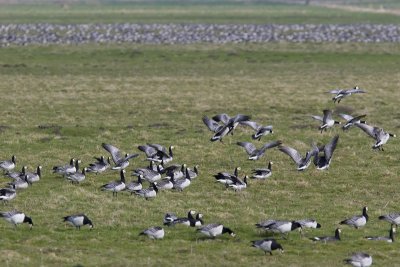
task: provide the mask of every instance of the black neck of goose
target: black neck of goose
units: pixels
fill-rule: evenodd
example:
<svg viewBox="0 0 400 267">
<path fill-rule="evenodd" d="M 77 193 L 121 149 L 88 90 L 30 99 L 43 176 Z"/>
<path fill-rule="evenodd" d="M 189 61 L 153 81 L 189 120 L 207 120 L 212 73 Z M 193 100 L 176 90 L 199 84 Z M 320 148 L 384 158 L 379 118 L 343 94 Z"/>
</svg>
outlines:
<svg viewBox="0 0 400 267">
<path fill-rule="evenodd" d="M 191 209 L 188 213 L 188 218 L 190 221 L 194 221 L 195 220 L 192 214 L 192 210 Z"/>
<path fill-rule="evenodd" d="M 120 172 L 120 179 L 124 184 L 125 182 L 125 172 L 126 171 L 122 170 Z"/>
<path fill-rule="evenodd" d="M 297 222 L 293 221 L 295 222 L 292 222 L 291 230 L 293 231 L 294 230 L 298 228 L 301 228 L 301 224 Z"/>
<path fill-rule="evenodd" d="M 31 225 L 33 225 L 32 219 L 30 217 L 26 216 L 25 217 L 23 223 L 27 223 Z"/>
<path fill-rule="evenodd" d="M 88 224 L 92 226 L 93 225 L 91 220 L 86 216 L 84 216 L 83 225 L 87 225 Z"/>
<path fill-rule="evenodd" d="M 107 159 L 107 163 L 110 164 L 111 164 L 111 160 L 109 156 Z"/>
<path fill-rule="evenodd" d="M 41 169 L 39 165 L 37 168 L 37 174 L 41 179 Z"/>
<path fill-rule="evenodd" d="M 156 193 L 157 191 L 158 193 L 158 189 L 157 186 L 153 183 L 152 182 L 152 186 Z"/>
<path fill-rule="evenodd" d="M 75 163 L 75 166 L 77 172 L 79 169 L 79 161 L 78 159 Z"/>
<path fill-rule="evenodd" d="M 234 176 L 238 177 L 238 173 L 239 169 L 240 168 L 236 167 L 234 172 Z"/>
<path fill-rule="evenodd" d="M 271 162 L 269 162 L 268 167 L 268 168 L 270 171 L 272 166 Z"/>
<path fill-rule="evenodd" d="M 367 222 L 369 218 L 369 217 L 367 213 L 367 209 L 365 207 L 363 210 L 363 215 L 366 219 Z"/>
<path fill-rule="evenodd" d="M 244 178 L 244 182 L 247 186 L 247 176 L 245 176 Z"/>
<path fill-rule="evenodd" d="M 140 184 L 142 184 L 142 175 L 139 175 L 138 178 L 137 182 Z"/>
<path fill-rule="evenodd" d="M 16 158 L 13 154 L 12 159 L 12 161 L 15 165 L 16 163 Z"/>
<path fill-rule="evenodd" d="M 191 178 L 188 170 L 187 167 L 185 171 L 186 179 L 191 180 Z"/>
<path fill-rule="evenodd" d="M 222 232 L 222 234 L 226 233 L 231 234 L 233 234 L 233 231 L 230 229 L 226 227 L 223 227 Z"/>
<path fill-rule="evenodd" d="M 335 237 L 337 240 L 341 240 L 340 237 L 340 233 L 338 229 L 336 229 L 335 233 Z"/>
<path fill-rule="evenodd" d="M 390 138 L 391 137 L 395 137 L 395 135 L 391 133 L 389 133 Z"/>
<path fill-rule="evenodd" d="M 172 145 L 171 147 L 170 145 L 169 150 L 169 156 L 172 157 L 173 157 Z M 179 149 L 178 148 L 178 150 L 179 150 Z"/>
<path fill-rule="evenodd" d="M 72 158 L 70 161 L 70 166 L 74 166 L 75 160 Z"/>
<path fill-rule="evenodd" d="M 25 166 L 23 166 L 22 171 L 21 171 L 24 176 L 26 173 L 26 171 L 27 167 Z"/>
<path fill-rule="evenodd" d="M 170 180 L 173 184 L 175 181 L 174 173 L 172 171 L 170 178 L 171 176 Z"/>
<path fill-rule="evenodd" d="M 153 161 L 150 161 L 149 165 L 149 169 L 153 170 Z"/>
<path fill-rule="evenodd" d="M 198 176 L 198 170 L 197 166 L 194 166 L 194 171 Z"/>
</svg>

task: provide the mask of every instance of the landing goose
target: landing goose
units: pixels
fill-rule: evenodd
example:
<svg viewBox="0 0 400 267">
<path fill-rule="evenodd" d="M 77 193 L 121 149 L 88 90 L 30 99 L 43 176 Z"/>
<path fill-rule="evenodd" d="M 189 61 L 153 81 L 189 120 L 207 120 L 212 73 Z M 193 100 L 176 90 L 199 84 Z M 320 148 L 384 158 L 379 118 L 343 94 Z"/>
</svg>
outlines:
<svg viewBox="0 0 400 267">
<path fill-rule="evenodd" d="M 74 226 L 78 229 L 80 230 L 80 227 L 85 225 L 89 225 L 89 227 L 90 231 L 93 227 L 93 224 L 91 220 L 84 214 L 74 214 L 76 215 L 71 215 L 63 217 L 63 221 L 68 223 Z"/>
<path fill-rule="evenodd" d="M 125 184 L 125 171 L 123 168 L 120 172 L 120 179 L 119 181 L 115 181 L 105 184 L 100 187 L 102 191 L 103 190 L 107 191 L 111 191 L 113 192 L 113 196 L 117 196 L 117 193 L 125 189 L 126 185 Z"/>
<path fill-rule="evenodd" d="M 302 156 L 296 149 L 286 146 L 279 146 L 279 150 L 284 153 L 288 155 L 295 163 L 297 165 L 297 169 L 298 171 L 302 171 L 308 168 L 311 163 L 311 158 L 317 154 L 318 153 L 318 149 L 314 147 L 309 151 L 307 151 L 304 158 Z"/>
<path fill-rule="evenodd" d="M 155 184 L 151 184 L 149 188 L 145 189 L 137 190 L 139 191 L 134 191 L 135 194 L 139 196 L 143 197 L 147 200 L 149 200 L 151 198 L 155 198 L 157 194 L 158 190 L 158 189 Z"/>
<path fill-rule="evenodd" d="M 233 174 L 232 174 L 225 172 L 220 172 L 214 176 L 217 182 L 219 182 L 226 185 L 227 186 L 233 183 L 233 180 L 238 177 L 238 173 L 241 169 L 240 167 L 236 167 Z"/>
<path fill-rule="evenodd" d="M 151 239 L 162 239 L 164 237 L 165 233 L 163 228 L 158 226 L 154 226 L 156 227 L 151 227 L 141 232 L 139 235 L 145 235 L 149 237 Z"/>
<path fill-rule="evenodd" d="M 32 183 L 37 182 L 41 179 L 42 172 L 41 174 L 41 172 L 42 166 L 39 165 L 36 170 L 36 173 L 28 172 L 26 172 L 26 178 L 28 182 L 32 184 Z"/>
<path fill-rule="evenodd" d="M 337 89 L 328 91 L 328 93 L 335 94 L 335 95 L 332 99 L 335 104 L 336 102 L 337 100 L 339 104 L 344 97 L 345 97 L 349 96 L 353 94 L 360 93 L 367 93 L 363 90 L 362 90 L 357 86 L 353 87 L 355 88 L 349 89 Z"/>
<path fill-rule="evenodd" d="M 383 215 L 379 216 L 379 220 L 382 220 L 387 221 L 393 225 L 397 225 L 396 226 L 400 224 L 400 213 L 389 213 L 391 214 Z"/>
<path fill-rule="evenodd" d="M 218 140 L 222 142 L 222 138 L 223 138 L 230 133 L 233 134 L 233 131 L 237 126 L 240 122 L 242 122 L 250 120 L 250 116 L 239 114 L 234 117 L 230 118 L 226 121 L 225 114 L 220 114 L 213 117 L 213 119 L 217 121 L 220 120 L 224 120 L 225 125 L 209 140 L 213 142 L 215 141 L 219 141 Z"/>
<path fill-rule="evenodd" d="M 237 145 L 243 147 L 249 156 L 248 160 L 257 160 L 261 158 L 263 156 L 267 149 L 273 148 L 282 144 L 282 142 L 278 140 L 279 141 L 275 141 L 264 144 L 260 149 L 257 149 L 252 143 L 246 142 L 237 142 Z"/>
<path fill-rule="evenodd" d="M 368 209 L 368 207 L 364 207 L 362 213 L 362 215 L 356 215 L 352 217 L 347 219 L 340 222 L 341 225 L 347 225 L 355 227 L 357 229 L 361 227 L 365 226 L 368 221 L 369 217 L 367 213 Z"/>
<path fill-rule="evenodd" d="M 347 264 L 349 264 L 355 267 L 368 267 L 372 265 L 372 258 L 369 254 L 362 252 L 356 252 L 351 255 L 350 258 L 345 259 L 344 262 Z"/>
<path fill-rule="evenodd" d="M 1 188 L 0 191 L 0 201 L 7 202 L 15 198 L 16 196 L 16 190 L 11 188 Z"/>
<path fill-rule="evenodd" d="M 388 237 L 380 236 L 370 236 L 364 237 L 369 240 L 379 241 L 383 241 L 391 243 L 395 241 L 394 236 L 395 231 L 396 233 L 396 229 L 392 227 L 391 227 L 389 232 L 389 236 Z"/>
<path fill-rule="evenodd" d="M 68 173 L 73 173 L 77 171 L 76 167 L 75 166 L 75 160 L 73 157 L 70 161 L 70 164 L 62 166 L 54 166 L 53 169 L 53 173 L 61 174 L 62 175 L 66 175 Z"/>
<path fill-rule="evenodd" d="M 353 124 L 361 129 L 376 141 L 372 148 L 384 151 L 383 147 L 388 141 L 390 137 L 396 137 L 396 135 L 388 132 L 385 132 L 382 128 L 376 127 L 371 126 L 367 124 L 357 123 Z"/>
<path fill-rule="evenodd" d="M 12 224 L 16 227 L 18 224 L 27 223 L 29 224 L 30 229 L 32 229 L 33 223 L 31 218 L 25 215 L 25 213 L 14 210 L 12 211 L 6 212 L 2 212 L 0 213 L 0 217 L 4 218 L 6 221 Z"/>
<path fill-rule="evenodd" d="M 235 233 L 230 229 L 221 224 L 213 223 L 214 224 L 209 224 L 197 229 L 197 231 L 209 237 L 214 238 L 222 234 L 227 233 L 234 237 L 235 235 Z"/>
<path fill-rule="evenodd" d="M 319 170 L 324 170 L 329 168 L 332 159 L 333 153 L 335 150 L 339 139 L 339 135 L 335 135 L 329 143 L 320 148 L 314 145 L 314 149 L 319 151 L 315 153 L 314 158 L 314 164 L 317 168 Z M 320 153 L 321 152 L 324 154 L 320 155 Z"/>
<path fill-rule="evenodd" d="M 325 131 L 329 128 L 333 127 L 336 124 L 341 124 L 341 122 L 337 121 L 332 118 L 332 111 L 330 110 L 325 110 L 327 109 L 323 110 L 323 117 L 314 115 L 315 116 L 310 116 L 314 119 L 322 122 L 321 127 L 320 125 L 319 129 L 321 132 L 325 130 Z"/>
<path fill-rule="evenodd" d="M 122 157 L 120 150 L 114 146 L 110 145 L 111 144 L 102 143 L 102 147 L 107 151 L 110 153 L 114 163 L 115 163 L 115 166 L 112 167 L 113 170 L 119 170 L 124 169 L 129 166 L 129 160 L 138 156 L 138 154 L 134 154 L 128 155 L 130 154 L 125 154 L 125 157 Z"/>
<path fill-rule="evenodd" d="M 325 236 L 309 238 L 312 240 L 315 241 L 325 242 L 323 243 L 332 242 L 340 241 L 341 240 L 340 236 L 341 230 L 342 229 L 338 228 L 335 231 L 335 235 L 333 236 Z"/>
<path fill-rule="evenodd" d="M 281 252 L 282 253 L 284 252 L 283 248 L 280 244 L 276 242 L 276 240 L 271 238 L 267 238 L 267 239 L 252 241 L 252 247 L 258 248 L 264 251 L 266 256 L 267 252 L 269 252 L 270 255 L 272 255 L 272 251 L 275 250 L 279 249 Z"/>
<path fill-rule="evenodd" d="M 219 132 L 224 126 L 225 125 L 220 125 L 219 123 L 214 120 L 207 117 L 208 116 L 203 116 L 203 118 L 202 119 L 204 124 L 206 125 L 209 130 L 215 133 Z"/>
<path fill-rule="evenodd" d="M 86 177 L 86 173 L 87 169 L 85 168 L 83 168 L 81 174 L 80 172 L 70 173 L 66 175 L 66 179 L 70 181 L 71 181 L 72 184 L 76 183 L 78 184 L 84 181 Z"/>
<path fill-rule="evenodd" d="M 96 175 L 104 172 L 111 166 L 110 157 L 107 158 L 107 160 L 105 160 L 104 156 L 99 157 L 101 158 L 95 158 L 98 160 L 95 162 L 90 164 L 88 168 L 87 166 L 87 172 L 90 173 L 95 173 Z"/>
<path fill-rule="evenodd" d="M 268 166 L 267 168 L 261 168 L 253 169 L 252 174 L 253 172 L 252 178 L 256 179 L 260 179 L 261 180 L 269 178 L 272 174 L 272 166 L 273 162 L 269 161 Z"/>
<path fill-rule="evenodd" d="M 173 152 L 174 146 L 169 146 L 168 151 L 167 151 L 166 147 L 163 146 L 158 144 L 147 144 L 150 146 L 156 149 L 157 151 L 156 157 L 154 157 L 153 161 L 162 162 L 167 163 L 173 160 Z"/>
<path fill-rule="evenodd" d="M 365 124 L 366 122 L 359 119 L 366 117 L 366 114 L 362 115 L 360 115 L 353 117 L 353 116 L 341 113 L 341 114 L 338 115 L 347 121 L 346 122 L 342 127 L 343 131 L 347 130 L 352 126 L 356 124 L 354 123 L 360 123 Z"/>
<path fill-rule="evenodd" d="M 251 121 L 244 121 L 240 123 L 243 125 L 245 125 L 251 127 L 252 129 L 256 131 L 252 136 L 252 139 L 260 141 L 262 136 L 265 136 L 273 133 L 273 127 L 272 125 L 264 126 L 260 125 L 255 122 Z"/>
<path fill-rule="evenodd" d="M 143 176 L 141 175 L 139 175 L 137 181 L 138 182 L 132 181 L 131 182 L 127 184 L 125 189 L 129 192 L 131 193 L 131 195 L 136 191 L 141 190 L 143 188 L 142 184 L 142 180 Z"/>
<path fill-rule="evenodd" d="M 11 159 L 12 160 L 8 160 L 0 161 L 0 168 L 4 170 L 2 171 L 10 171 L 14 169 L 16 165 L 16 157 L 14 154 Z"/>
</svg>

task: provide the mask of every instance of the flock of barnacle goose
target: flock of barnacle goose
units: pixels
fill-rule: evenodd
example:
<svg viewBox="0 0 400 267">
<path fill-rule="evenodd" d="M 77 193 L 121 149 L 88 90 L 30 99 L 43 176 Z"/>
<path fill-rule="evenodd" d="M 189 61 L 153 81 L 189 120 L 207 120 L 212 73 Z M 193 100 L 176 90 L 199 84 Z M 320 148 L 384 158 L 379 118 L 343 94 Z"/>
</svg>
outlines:
<svg viewBox="0 0 400 267">
<path fill-rule="evenodd" d="M 104 191 L 111 191 L 116 198 L 119 191 L 126 191 L 146 199 L 155 198 L 160 190 L 166 190 L 175 189 L 180 192 L 187 188 L 198 175 L 198 166 L 194 166 L 193 171 L 184 164 L 172 164 L 167 166 L 173 159 L 173 145 L 168 148 L 158 144 L 149 144 L 137 146 L 139 150 L 145 153 L 150 166 L 134 169 L 132 175 L 137 176 L 137 180 L 126 183 L 125 173 L 130 160 L 136 158 L 140 154 L 122 154 L 118 148 L 112 145 L 103 143 L 102 147 L 110 153 L 110 157 L 95 157 L 96 161 L 80 171 L 80 161 L 72 158 L 68 165 L 53 166 L 53 173 L 60 175 L 73 184 L 79 184 L 85 180 L 87 173 L 101 174 L 109 169 L 120 171 L 120 180 L 112 181 L 99 187 Z M 309 167 L 312 161 L 318 170 L 325 170 L 329 167 L 340 136 L 336 134 L 330 142 L 319 147 L 313 142 L 309 151 L 306 152 L 304 157 L 294 148 L 283 145 L 279 140 L 266 143 L 259 148 L 249 142 L 236 142 L 241 147 L 247 152 L 249 160 L 258 160 L 265 154 L 267 149 L 275 148 L 289 156 L 295 163 L 298 171 L 303 171 Z M 203 116 L 203 123 L 214 133 L 210 140 L 223 142 L 223 139 L 233 132 L 239 125 L 251 127 L 255 132 L 251 138 L 260 141 L 262 137 L 273 132 L 273 125 L 264 126 L 250 120 L 250 116 L 239 114 L 233 117 L 223 113 L 210 118 Z M 15 172 L 16 158 L 14 154 L 10 160 L 0 161 L 0 166 L 5 176 L 12 179 L 7 188 L 0 188 L 0 200 L 7 203 L 15 198 L 18 190 L 27 188 L 33 183 L 39 182 L 42 174 L 42 166 L 38 166 L 35 172 L 28 172 L 27 167 L 23 166 L 21 172 Z M 190 210 L 186 217 L 179 217 L 172 213 L 165 213 L 163 224 L 167 226 L 184 225 L 191 227 L 197 227 L 197 231 L 209 237 L 213 238 L 225 233 L 235 236 L 234 231 L 222 224 L 213 223 L 204 225 L 203 214 Z M 383 151 L 383 147 L 394 134 L 385 131 L 381 128 L 368 125 L 363 119 L 367 115 L 352 116 L 345 114 L 339 114 L 345 121 L 342 130 L 347 130 L 352 126 L 357 126 L 376 141 L 371 148 Z M 280 233 L 285 240 L 289 232 L 299 228 L 302 234 L 304 228 L 321 228 L 320 224 L 315 219 L 308 219 L 293 221 L 287 221 L 270 219 L 256 224 L 256 227 L 272 233 Z M 236 167 L 234 173 L 220 172 L 215 175 L 215 180 L 236 191 L 246 190 L 248 176 L 239 177 L 240 167 Z M 392 213 L 378 217 L 391 223 L 388 237 L 364 237 L 369 240 L 379 240 L 389 242 L 394 242 L 395 226 L 400 225 L 400 213 Z M 33 225 L 32 219 L 22 212 L 15 211 L 1 212 L 0 216 L 15 226 L 22 223 L 28 223 L 31 229 Z M 283 250 L 282 245 L 272 238 L 252 241 L 252 246 L 271 254 L 273 250 Z M 318 129 L 322 132 L 341 123 L 333 119 L 333 114 L 331 110 L 323 110 L 323 116 L 310 116 L 321 123 Z M 92 229 L 93 223 L 84 213 L 64 216 L 63 220 L 79 229 L 86 224 Z M 369 217 L 367 213 L 368 208 L 364 207 L 361 215 L 356 215 L 340 222 L 340 224 L 360 228 L 367 224 Z M 344 261 L 355 266 L 370 266 L 372 262 L 372 256 L 362 252 L 357 252 Z M 332 99 L 335 103 L 352 94 L 366 93 L 357 87 L 350 89 L 333 90 L 328 92 L 335 95 Z M 152 239 L 162 239 L 165 233 L 163 227 L 155 226 L 142 231 L 139 235 L 146 235 Z M 266 179 L 272 175 L 271 160 L 266 168 L 254 169 L 252 179 Z M 309 238 L 314 241 L 327 242 L 340 241 L 341 228 L 336 228 L 334 236 L 325 236 Z M 151 185 L 147 188 L 142 187 L 144 180 Z"/>
</svg>

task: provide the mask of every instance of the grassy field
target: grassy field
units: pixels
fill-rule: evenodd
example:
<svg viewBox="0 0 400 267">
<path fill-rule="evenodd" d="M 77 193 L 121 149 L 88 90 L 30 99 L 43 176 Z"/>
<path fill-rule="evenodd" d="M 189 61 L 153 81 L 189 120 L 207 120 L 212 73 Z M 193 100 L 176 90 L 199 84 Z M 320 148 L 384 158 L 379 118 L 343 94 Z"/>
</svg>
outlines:
<svg viewBox="0 0 400 267">
<path fill-rule="evenodd" d="M 397 108 L 398 89 L 400 81 L 400 51 L 397 45 L 305 45 L 203 46 L 103 46 L 4 48 L 0 50 L 1 134 L 1 158 L 7 158 L 14 154 L 18 156 L 18 168 L 26 164 L 32 170 L 38 164 L 44 165 L 44 176 L 41 182 L 20 193 L 10 204 L 3 206 L 2 210 L 20 209 L 32 216 L 35 226 L 31 232 L 25 225 L 16 230 L 4 221 L 0 223 L 2 242 L 1 260 L 9 266 L 24 265 L 28 266 L 75 265 L 93 266 L 160 265 L 253 265 L 269 264 L 275 266 L 341 266 L 343 258 L 353 251 L 367 251 L 373 256 L 377 266 L 395 266 L 394 259 L 400 256 L 398 244 L 364 241 L 364 235 L 386 235 L 390 225 L 377 220 L 378 215 L 398 210 L 398 197 L 399 147 L 396 139 L 390 141 L 384 152 L 371 151 L 372 140 L 357 128 L 343 134 L 338 128 L 323 134 L 318 133 L 316 122 L 307 115 L 320 114 L 324 107 L 357 114 L 366 113 L 368 122 L 396 133 L 400 124 L 400 114 Z M 153 202 L 123 194 L 114 199 L 111 193 L 100 192 L 99 185 L 118 178 L 118 173 L 112 172 L 99 176 L 90 175 L 82 185 L 73 185 L 50 173 L 51 167 L 68 161 L 70 157 L 81 158 L 85 166 L 92 161 L 92 156 L 107 155 L 100 146 L 102 142 L 112 143 L 127 152 L 137 151 L 137 145 L 152 142 L 176 146 L 175 163 L 199 164 L 201 175 L 185 192 L 162 192 Z M 250 114 L 256 122 L 274 125 L 275 134 L 263 140 L 280 140 L 305 152 L 311 141 L 326 142 L 335 134 L 340 134 L 340 141 L 329 171 L 322 172 L 312 169 L 298 173 L 290 159 L 276 150 L 272 150 L 259 162 L 250 162 L 235 141 L 250 141 L 251 130 L 239 128 L 234 136 L 226 138 L 225 144 L 209 142 L 210 133 L 200 120 L 203 115 L 210 116 L 221 112 Z M 337 244 L 315 244 L 293 232 L 289 241 L 281 240 L 286 253 L 269 257 L 250 247 L 250 241 L 268 236 L 254 228 L 254 224 L 266 218 L 286 219 L 317 218 L 323 227 L 306 235 L 331 235 L 340 220 L 360 212 L 364 205 L 369 205 L 371 220 L 364 229 L 354 230 L 343 226 L 343 241 Z M 161 224 L 164 212 L 173 211 L 182 216 L 190 209 L 204 213 L 206 223 L 222 222 L 237 232 L 237 238 L 224 237 L 211 241 L 201 241 L 195 231 L 184 227 L 168 228 L 164 241 L 152 242 L 137 236 L 140 231 L 149 226 Z M 230 171 L 241 165 L 243 174 L 249 174 L 252 168 L 266 165 L 266 160 L 274 161 L 274 173 L 270 180 L 262 182 L 252 181 L 246 191 L 235 193 L 215 184 L 212 175 L 220 171 Z M 63 225 L 61 216 L 83 211 L 94 221 L 95 229 L 78 231 Z M 325 91 L 338 87 L 349 87 L 357 84 L 369 93 L 343 100 L 340 105 L 334 105 Z M 129 170 L 146 164 L 143 154 Z"/>
</svg>

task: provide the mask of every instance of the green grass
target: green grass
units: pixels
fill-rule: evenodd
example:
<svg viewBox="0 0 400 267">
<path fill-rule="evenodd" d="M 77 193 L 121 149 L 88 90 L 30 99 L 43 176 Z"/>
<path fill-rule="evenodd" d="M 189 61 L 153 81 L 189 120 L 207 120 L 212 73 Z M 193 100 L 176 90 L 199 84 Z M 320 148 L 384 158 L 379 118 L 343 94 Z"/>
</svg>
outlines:
<svg viewBox="0 0 400 267">
<path fill-rule="evenodd" d="M 378 215 L 398 210 L 399 192 L 396 188 L 399 170 L 398 162 L 399 148 L 397 139 L 390 140 L 384 152 L 371 151 L 372 140 L 357 128 L 343 134 L 339 128 L 320 134 L 316 122 L 307 116 L 321 113 L 324 108 L 350 111 L 357 114 L 368 113 L 367 121 L 395 133 L 399 130 L 400 116 L 397 106 L 400 66 L 400 48 L 392 44 L 369 45 L 352 44 L 336 45 L 272 44 L 244 46 L 143 46 L 13 47 L 0 49 L 1 158 L 5 159 L 16 153 L 19 168 L 27 164 L 32 171 L 38 163 L 44 165 L 44 176 L 41 182 L 18 194 L 17 198 L 0 210 L 20 209 L 32 217 L 35 225 L 31 232 L 25 224 L 15 230 L 4 221 L 0 221 L 2 244 L 1 262 L 9 266 L 75 266 L 79 264 L 86 266 L 191 265 L 195 266 L 214 265 L 328 266 L 342 266 L 342 260 L 352 251 L 365 251 L 373 255 L 376 266 L 395 266 L 400 245 L 363 241 L 364 235 L 387 235 L 389 225 L 377 220 Z M 112 143 L 127 152 L 137 152 L 137 145 L 152 142 L 176 146 L 175 163 L 199 164 L 201 174 L 184 193 L 164 192 L 151 202 L 122 193 L 115 198 L 109 193 L 99 191 L 99 185 L 118 178 L 116 171 L 97 176 L 91 175 L 80 185 L 72 185 L 50 172 L 52 166 L 65 163 L 72 157 L 80 158 L 85 166 L 91 162 L 93 156 L 107 155 L 101 147 L 102 142 Z M 275 134 L 263 140 L 280 140 L 305 152 L 311 141 L 326 142 L 336 133 L 340 134 L 340 141 L 330 169 L 324 173 L 311 168 L 304 172 L 297 172 L 291 160 L 277 150 L 272 150 L 259 162 L 250 162 L 235 141 L 250 141 L 251 130 L 240 128 L 222 144 L 209 142 L 211 134 L 200 120 L 203 115 L 210 116 L 221 112 L 250 114 L 256 122 L 274 125 Z M 254 228 L 254 224 L 266 218 L 287 219 L 316 218 L 323 225 L 321 229 L 308 232 L 307 237 L 332 234 L 339 221 L 351 215 L 360 213 L 364 205 L 369 205 L 371 220 L 364 229 L 357 230 L 343 227 L 343 241 L 337 244 L 315 244 L 293 232 L 289 241 L 281 240 L 286 253 L 265 257 L 262 252 L 251 248 L 249 242 L 267 236 Z M 238 233 L 235 239 L 226 236 L 213 240 L 200 241 L 194 230 L 183 227 L 167 228 L 165 240 L 152 242 L 136 235 L 147 226 L 161 225 L 164 212 L 172 211 L 182 216 L 190 209 L 204 213 L 206 223 L 222 222 Z M 215 184 L 212 175 L 220 171 L 233 171 L 234 167 L 242 166 L 242 174 L 250 174 L 252 168 L 266 165 L 266 160 L 272 160 L 274 172 L 269 181 L 251 181 L 248 189 L 238 194 Z M 91 232 L 86 228 L 79 231 L 63 225 L 61 216 L 84 211 L 94 222 L 95 227 Z M 344 99 L 340 105 L 334 105 L 325 91 L 338 87 L 350 87 L 357 84 L 369 93 Z M 133 161 L 128 171 L 146 164 L 143 155 Z M 61 129 L 38 127 L 55 124 Z"/>
<path fill-rule="evenodd" d="M 59 23 L 63 24 L 70 23 L 119 23 L 123 22 L 138 23 L 236 23 L 258 24 L 277 23 L 283 24 L 304 23 L 336 23 L 340 24 L 357 23 L 398 23 L 398 16 L 391 14 L 379 14 L 364 12 L 354 12 L 327 8 L 323 7 L 263 2 L 223 1 L 193 1 L 189 2 L 181 1 L 139 1 L 137 2 L 90 2 L 70 3 L 65 6 L 43 2 L 34 4 L 30 3 L 17 5 L 0 5 L 0 23 Z"/>
</svg>

